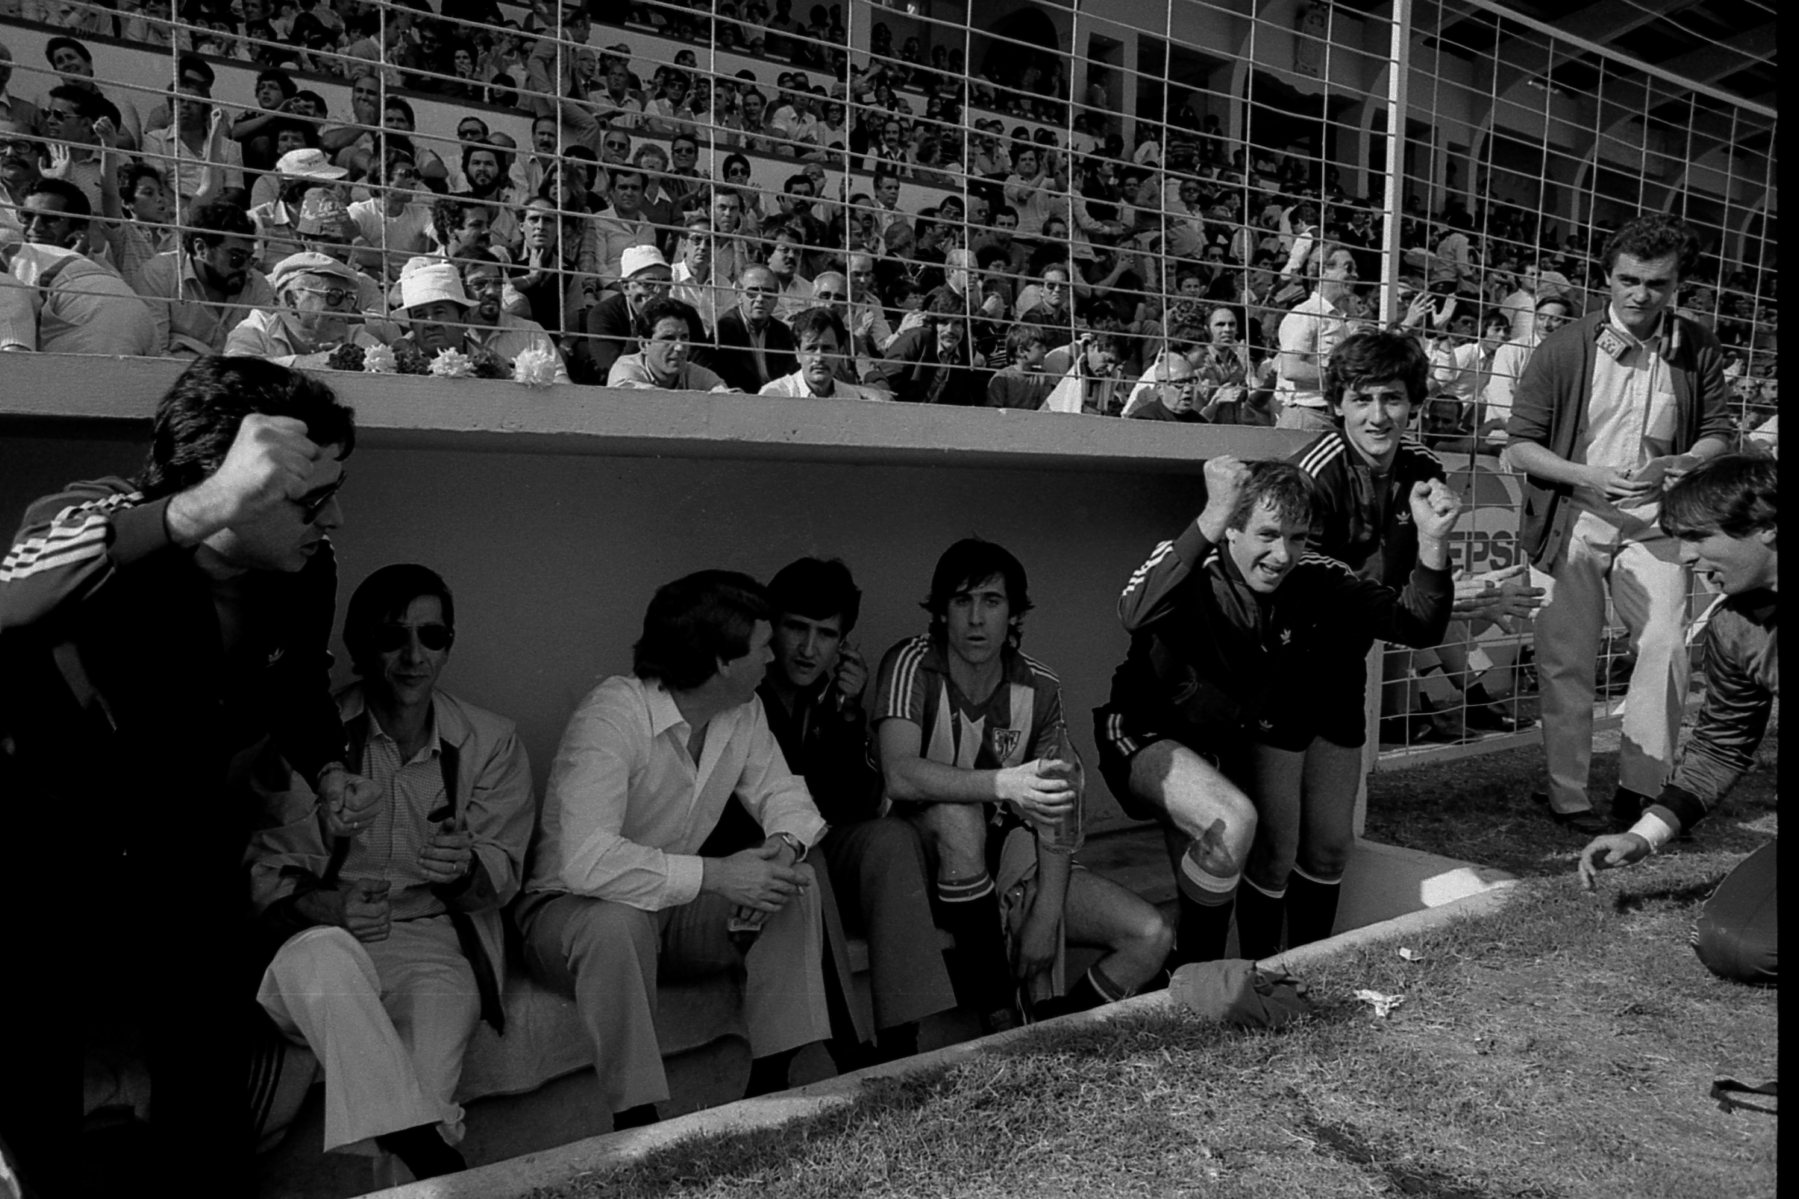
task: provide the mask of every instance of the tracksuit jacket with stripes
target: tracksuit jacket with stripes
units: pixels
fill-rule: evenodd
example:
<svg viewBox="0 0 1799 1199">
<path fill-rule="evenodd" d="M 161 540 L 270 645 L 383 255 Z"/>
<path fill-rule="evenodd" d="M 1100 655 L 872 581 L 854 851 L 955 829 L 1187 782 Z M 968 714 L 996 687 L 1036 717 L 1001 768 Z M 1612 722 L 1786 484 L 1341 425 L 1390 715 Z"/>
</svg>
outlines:
<svg viewBox="0 0 1799 1199">
<path fill-rule="evenodd" d="M 1316 671 L 1328 647 L 1351 639 L 1372 637 L 1423 647 L 1442 641 L 1454 593 L 1449 572 L 1417 565 L 1402 592 L 1363 578 L 1338 561 L 1310 552 L 1296 562 L 1271 595 L 1252 591 L 1225 546 L 1212 544 L 1194 521 L 1175 540 L 1162 543 L 1132 577 L 1119 602 L 1120 619 L 1133 638 L 1126 659 L 1114 673 L 1109 706 L 1167 734 L 1197 741 L 1196 750 L 1233 750 L 1247 737 L 1298 750 L 1310 740 L 1312 721 L 1292 715 L 1311 711 Z"/>
</svg>

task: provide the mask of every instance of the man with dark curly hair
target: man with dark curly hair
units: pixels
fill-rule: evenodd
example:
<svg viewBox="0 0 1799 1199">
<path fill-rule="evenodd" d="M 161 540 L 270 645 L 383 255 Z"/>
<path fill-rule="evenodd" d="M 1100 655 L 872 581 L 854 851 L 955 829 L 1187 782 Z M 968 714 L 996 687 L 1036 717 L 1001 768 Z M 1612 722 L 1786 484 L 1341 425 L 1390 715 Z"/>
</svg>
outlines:
<svg viewBox="0 0 1799 1199">
<path fill-rule="evenodd" d="M 1608 598 L 1627 629 L 1635 661 L 1626 697 L 1619 785 L 1610 814 L 1627 828 L 1668 778 L 1690 672 L 1683 637 L 1690 580 L 1674 540 L 1657 527 L 1663 489 L 1704 460 L 1725 452 L 1732 429 L 1720 343 L 1709 329 L 1672 311 L 1674 298 L 1699 249 L 1693 233 L 1675 218 L 1651 214 L 1629 222 L 1612 235 L 1603 253 L 1610 289 L 1609 305 L 1561 328 L 1541 343 L 1518 382 L 1508 427 L 1508 462 L 1527 476 L 1521 542 L 1547 595 L 1535 627 L 1550 811 L 1556 823 L 1587 836 L 1608 831 L 1588 794 L 1596 678 Z"/>
<path fill-rule="evenodd" d="M 55 920 L 13 920 L 7 942 L 19 961 L 67 961 L 57 986 L 14 988 L 23 1028 L 46 1029 L 74 1017 L 90 1036 L 126 1015 L 142 1043 L 153 1086 L 150 1171 L 190 1173 L 201 1160 L 217 1193 L 252 1194 L 250 1126 L 244 1115 L 252 1014 L 237 953 L 249 912 L 242 863 L 253 814 L 234 786 L 243 752 L 269 741 L 318 798 L 315 814 L 325 840 L 354 839 L 382 794 L 371 782 L 348 771 L 344 733 L 328 690 L 336 569 L 331 536 L 344 517 L 336 499 L 355 440 L 353 415 L 326 386 L 293 370 L 256 359 L 207 357 L 187 369 L 157 405 L 147 463 L 138 478 L 81 481 L 31 504 L 0 566 L 0 790 L 11 802 L 10 844 L 61 855 L 92 884 L 61 887 Z M 75 1063 L 53 1050 L 14 1058 L 6 1084 L 12 1096 L 58 1094 Z M 62 1126 L 39 1127 L 36 1112 L 0 1112 L 9 1144 L 42 1154 L 40 1181 L 81 1167 L 54 1157 Z M 16 913 L 44 903 L 40 874 L 8 871 L 4 902 Z M 78 935 L 82 953 L 58 952 Z"/>
</svg>

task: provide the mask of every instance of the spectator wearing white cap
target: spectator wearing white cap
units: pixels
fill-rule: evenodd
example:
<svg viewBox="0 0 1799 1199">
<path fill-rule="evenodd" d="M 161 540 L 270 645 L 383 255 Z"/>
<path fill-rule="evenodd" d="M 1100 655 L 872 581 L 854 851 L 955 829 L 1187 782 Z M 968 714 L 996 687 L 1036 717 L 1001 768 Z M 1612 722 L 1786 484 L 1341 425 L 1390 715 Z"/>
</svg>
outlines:
<svg viewBox="0 0 1799 1199">
<path fill-rule="evenodd" d="M 323 150 L 316 147 L 306 147 L 283 154 L 276 164 L 276 172 L 282 178 L 276 200 L 254 206 L 249 213 L 256 226 L 259 243 L 258 263 L 264 270 L 303 249 L 295 227 L 299 218 L 302 199 L 308 190 L 342 180 L 348 171 L 331 163 Z"/>
<path fill-rule="evenodd" d="M 91 211 L 81 189 L 64 180 L 41 179 L 22 197 L 18 214 L 27 244 L 0 240 L 0 292 L 6 292 L 6 313 L 0 317 L 0 350 L 151 356 L 157 354 L 153 316 L 147 306 L 115 271 L 79 252 L 85 246 Z"/>
<path fill-rule="evenodd" d="M 325 254 L 305 250 L 281 260 L 269 277 L 279 303 L 276 308 L 252 312 L 229 333 L 224 353 L 264 358 L 285 366 L 301 368 L 324 368 L 335 348 L 350 342 L 365 347 L 387 343 L 382 326 L 369 327 L 356 308 L 362 276 L 350 266 Z"/>
<path fill-rule="evenodd" d="M 639 315 L 650 302 L 669 295 L 672 284 L 672 267 L 654 245 L 633 245 L 623 250 L 619 267 L 619 290 L 608 295 L 585 313 L 584 326 L 585 335 L 572 350 L 575 376 L 583 383 L 603 384 L 613 364 L 621 355 L 639 352 Z"/>
<path fill-rule="evenodd" d="M 612 171 L 609 186 L 610 205 L 592 218 L 599 241 L 599 273 L 604 284 L 614 286 L 622 277 L 622 257 L 627 248 L 639 246 L 655 247 L 657 230 L 643 212 L 641 206 L 645 193 L 647 177 L 641 168 L 620 168 Z"/>
</svg>

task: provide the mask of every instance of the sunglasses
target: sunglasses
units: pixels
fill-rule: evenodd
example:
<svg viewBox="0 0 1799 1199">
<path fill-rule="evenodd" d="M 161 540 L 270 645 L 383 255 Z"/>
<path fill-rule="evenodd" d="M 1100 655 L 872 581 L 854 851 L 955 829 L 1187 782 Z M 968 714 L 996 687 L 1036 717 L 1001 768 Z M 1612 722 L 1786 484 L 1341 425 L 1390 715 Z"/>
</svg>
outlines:
<svg viewBox="0 0 1799 1199">
<path fill-rule="evenodd" d="M 337 495 L 347 481 L 348 476 L 346 471 L 333 483 L 307 496 L 298 498 L 294 502 L 299 506 L 304 524 L 309 525 L 314 524 L 328 503 Z"/>
<path fill-rule="evenodd" d="M 453 643 L 454 631 L 445 624 L 429 623 L 420 625 L 388 624 L 377 626 L 373 633 L 373 641 L 377 652 L 388 653 L 400 651 L 409 645 L 412 635 L 416 634 L 420 645 L 427 650 L 440 652 L 449 649 Z"/>
</svg>

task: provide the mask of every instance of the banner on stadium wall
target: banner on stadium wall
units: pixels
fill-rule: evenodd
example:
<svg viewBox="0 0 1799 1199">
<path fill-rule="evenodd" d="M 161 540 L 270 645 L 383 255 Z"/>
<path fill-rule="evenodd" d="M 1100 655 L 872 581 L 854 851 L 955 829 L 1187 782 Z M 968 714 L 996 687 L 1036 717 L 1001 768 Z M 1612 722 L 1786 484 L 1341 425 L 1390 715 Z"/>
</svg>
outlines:
<svg viewBox="0 0 1799 1199">
<path fill-rule="evenodd" d="M 1450 543 L 1451 568 L 1465 569 L 1471 574 L 1508 568 L 1524 560 L 1517 540 L 1523 496 L 1521 479 L 1499 467 L 1495 458 L 1460 454 L 1439 454 L 1450 487 L 1459 493 L 1467 506 Z"/>
</svg>

